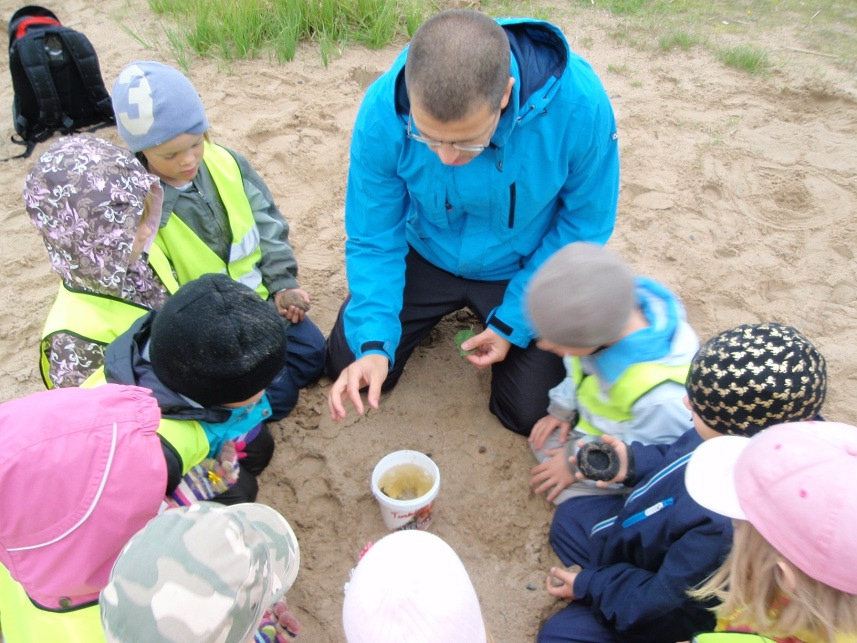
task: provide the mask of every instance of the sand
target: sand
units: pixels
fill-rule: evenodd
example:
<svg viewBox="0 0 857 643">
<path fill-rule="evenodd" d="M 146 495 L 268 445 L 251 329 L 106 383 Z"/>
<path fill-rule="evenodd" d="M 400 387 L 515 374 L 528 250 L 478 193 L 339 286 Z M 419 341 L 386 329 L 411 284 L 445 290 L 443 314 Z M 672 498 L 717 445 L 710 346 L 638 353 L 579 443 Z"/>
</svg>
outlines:
<svg viewBox="0 0 857 643">
<path fill-rule="evenodd" d="M 828 57 L 799 52 L 798 26 L 774 30 L 760 23 L 757 46 L 773 50 L 774 71 L 763 78 L 726 68 L 702 48 L 680 53 L 649 53 L 611 40 L 619 19 L 595 8 L 573 16 L 567 4 L 537 3 L 565 31 L 573 49 L 591 62 L 611 96 L 619 127 L 623 171 L 618 222 L 609 246 L 623 255 L 638 272 L 667 283 L 684 299 L 690 321 L 702 339 L 742 322 L 777 321 L 796 326 L 816 342 L 827 358 L 831 380 L 826 414 L 829 419 L 857 423 L 857 265 L 854 254 L 857 243 L 857 82 Z M 261 481 L 260 499 L 284 513 L 300 540 L 303 567 L 288 597 L 303 626 L 302 641 L 343 641 L 340 622 L 344 583 L 364 544 L 386 533 L 368 482 L 374 464 L 388 452 L 409 447 L 431 454 L 443 476 L 432 531 L 447 540 L 461 556 L 481 597 L 485 618 L 498 643 L 532 641 L 541 621 L 561 605 L 544 592 L 545 572 L 557 561 L 546 539 L 553 506 L 527 488 L 533 458 L 524 438 L 506 431 L 487 410 L 488 373 L 477 371 L 459 356 L 451 336 L 473 320 L 466 313 L 446 319 L 414 354 L 396 390 L 382 399 L 380 410 L 333 424 L 326 411 L 327 379 L 305 391 L 294 413 L 274 427 L 278 450 Z M 301 47 L 294 62 L 282 66 L 265 58 L 230 64 L 189 56 L 189 74 L 207 107 L 213 139 L 243 152 L 267 181 L 291 227 L 291 237 L 300 265 L 300 283 L 313 299 L 312 318 L 326 334 L 347 291 L 343 258 L 343 208 L 350 130 L 365 87 L 392 62 L 401 45 L 374 51 L 349 46 L 325 68 L 316 46 Z M 20 188 L 33 159 L 6 162 L 0 180 L 0 216 L 3 226 L 0 265 L 0 400 L 41 390 L 36 348 L 44 320 L 58 283 L 40 238 L 24 213 Z M 177 60 L 164 39 L 162 25 L 141 0 L 65 0 L 54 8 L 66 23 L 85 32 L 95 45 L 108 88 L 123 64 L 135 59 Z M 11 84 L 5 55 L 0 62 L 0 104 L 11 105 Z M 10 109 L 5 119 L 0 156 L 19 152 L 7 139 L 13 133 Z M 1 0 L 0 13 L 6 20 L 20 4 Z M 133 25 L 140 38 L 131 38 L 118 24 Z M 120 143 L 114 127 L 99 134 Z"/>
</svg>

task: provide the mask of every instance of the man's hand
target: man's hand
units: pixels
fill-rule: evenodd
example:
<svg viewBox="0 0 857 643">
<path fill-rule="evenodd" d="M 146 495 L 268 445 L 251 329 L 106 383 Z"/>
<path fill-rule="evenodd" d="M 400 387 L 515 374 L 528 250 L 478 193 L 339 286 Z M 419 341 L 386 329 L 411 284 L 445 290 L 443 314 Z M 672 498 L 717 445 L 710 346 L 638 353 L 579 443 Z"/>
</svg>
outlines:
<svg viewBox="0 0 857 643">
<path fill-rule="evenodd" d="M 310 297 L 306 292 L 298 288 L 287 289 L 277 292 L 274 296 L 274 300 L 280 315 L 295 324 L 306 318 L 306 313 L 310 308 Z"/>
<path fill-rule="evenodd" d="M 546 499 L 552 502 L 559 494 L 563 490 L 575 481 L 575 477 L 569 469 L 564 448 L 558 448 L 544 452 L 551 457 L 538 465 L 532 468 L 530 486 L 534 488 L 535 493 L 539 494 L 549 490 Z"/>
<path fill-rule="evenodd" d="M 510 342 L 491 329 L 489 327 L 481 333 L 469 339 L 462 343 L 461 349 L 466 351 L 473 350 L 477 352 L 466 356 L 466 359 L 478 368 L 484 368 L 494 363 L 502 361 L 506 356 L 511 346 Z"/>
<path fill-rule="evenodd" d="M 574 594 L 573 585 L 576 578 L 581 569 L 579 566 L 575 565 L 568 569 L 564 569 L 556 567 L 552 567 L 549 575 L 546 581 L 546 588 L 549 594 L 555 597 L 564 598 L 572 602 L 577 598 Z"/>
<path fill-rule="evenodd" d="M 571 427 L 571 423 L 560 419 L 552 415 L 548 414 L 535 423 L 528 439 L 530 443 L 535 450 L 540 450 L 544 445 L 551 433 L 558 428 L 560 429 L 559 442 L 565 444 Z"/>
<path fill-rule="evenodd" d="M 626 480 L 628 472 L 628 445 L 624 442 L 615 437 L 604 433 L 601 437 L 602 441 L 610 446 L 615 450 L 620 462 L 619 471 L 613 479 L 605 481 L 600 480 L 595 482 L 596 486 L 600 488 L 606 488 L 617 483 L 621 484 Z M 576 479 L 580 481 L 586 479 L 580 471 L 576 470 L 574 475 Z M 569 457 L 569 462 L 576 465 L 576 456 Z M 578 447 L 582 446 L 585 442 L 581 441 L 577 443 Z"/>
<path fill-rule="evenodd" d="M 365 409 L 361 397 L 360 390 L 368 386 L 367 402 L 372 409 L 378 409 L 381 387 L 387 376 L 389 369 L 389 360 L 386 356 L 379 354 L 369 354 L 363 356 L 344 369 L 334 383 L 328 395 L 328 405 L 331 418 L 337 422 L 346 416 L 344 401 L 348 397 L 359 414 L 363 415 Z"/>
</svg>

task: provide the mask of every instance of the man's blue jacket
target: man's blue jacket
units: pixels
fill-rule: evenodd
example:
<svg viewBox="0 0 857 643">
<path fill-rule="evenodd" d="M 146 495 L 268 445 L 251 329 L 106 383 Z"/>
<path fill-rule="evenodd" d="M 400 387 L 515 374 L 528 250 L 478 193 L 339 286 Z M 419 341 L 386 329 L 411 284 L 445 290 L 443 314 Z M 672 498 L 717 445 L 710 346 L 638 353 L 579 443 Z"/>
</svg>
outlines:
<svg viewBox="0 0 857 643">
<path fill-rule="evenodd" d="M 392 361 L 402 332 L 399 320 L 405 277 L 405 259 L 409 245 L 433 265 L 465 279 L 509 281 L 502 304 L 490 313 L 487 325 L 514 344 L 525 348 L 535 334 L 526 318 L 523 298 L 527 282 L 535 270 L 557 249 L 578 239 L 604 245 L 614 229 L 619 185 L 619 163 L 616 124 L 608 96 L 589 64 L 571 52 L 560 30 L 549 23 L 526 19 L 499 20 L 509 38 L 512 53 L 510 74 L 515 80 L 509 104 L 502 114 L 489 147 L 464 166 L 445 166 L 426 145 L 407 138 L 410 107 L 404 80 L 405 49 L 390 69 L 370 86 L 359 111 L 353 133 L 345 211 L 347 275 L 351 298 L 344 313 L 347 342 L 357 358 L 368 353 L 382 353 Z"/>
</svg>

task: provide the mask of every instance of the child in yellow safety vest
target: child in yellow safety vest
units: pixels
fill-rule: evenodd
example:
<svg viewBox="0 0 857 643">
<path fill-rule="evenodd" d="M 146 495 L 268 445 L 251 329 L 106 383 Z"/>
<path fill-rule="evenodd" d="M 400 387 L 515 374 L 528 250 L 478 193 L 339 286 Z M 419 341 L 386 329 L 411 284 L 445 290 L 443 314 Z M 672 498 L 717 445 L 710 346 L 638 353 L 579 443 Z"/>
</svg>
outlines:
<svg viewBox="0 0 857 643">
<path fill-rule="evenodd" d="M 297 403 L 299 390 L 318 380 L 322 372 L 323 334 L 307 316 L 311 297 L 297 284 L 298 265 L 289 240 L 289 226 L 280 212 L 267 185 L 242 155 L 208 140 L 209 125 L 201 99 L 188 79 L 180 71 L 156 61 L 136 61 L 124 66 L 113 84 L 112 97 L 120 137 L 147 169 L 159 178 L 164 191 L 158 231 L 154 242 L 167 258 L 181 285 L 208 273 L 223 273 L 253 289 L 263 300 L 268 300 L 284 319 L 288 342 L 288 362 L 268 388 L 267 395 L 272 407 L 271 421 L 285 417 Z"/>
<path fill-rule="evenodd" d="M 594 440 L 602 434 L 645 444 L 671 444 L 692 426 L 684 403 L 684 385 L 689 365 L 699 345 L 697 336 L 686 320 L 684 309 L 677 297 L 662 284 L 644 277 L 635 277 L 620 256 L 594 244 L 577 241 L 562 248 L 542 265 L 528 285 L 527 306 L 540 348 L 563 357 L 567 374 L 550 392 L 547 414 L 534 425 L 529 440 L 539 464 L 533 468 L 530 485 L 557 505 L 575 496 L 622 492 L 621 488 L 602 489 L 587 481 L 575 481 L 574 468 L 567 459 L 574 454 L 579 440 Z"/>
<path fill-rule="evenodd" d="M 26 178 L 23 197 L 30 219 L 43 238 L 53 269 L 63 280 L 45 321 L 39 353 L 41 374 L 47 388 L 77 386 L 102 365 L 105 347 L 147 311 L 161 309 L 168 296 L 179 287 L 166 259 L 152 243 L 156 232 L 163 193 L 158 178 L 146 170 L 133 155 L 113 143 L 88 135 L 60 137 L 38 159 Z"/>
</svg>

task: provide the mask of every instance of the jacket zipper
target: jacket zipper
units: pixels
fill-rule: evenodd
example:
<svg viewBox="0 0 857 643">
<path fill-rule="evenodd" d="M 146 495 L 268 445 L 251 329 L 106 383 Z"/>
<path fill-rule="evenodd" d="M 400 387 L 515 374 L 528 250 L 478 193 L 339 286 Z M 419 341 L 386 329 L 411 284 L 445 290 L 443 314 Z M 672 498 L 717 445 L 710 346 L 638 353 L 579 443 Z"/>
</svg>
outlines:
<svg viewBox="0 0 857 643">
<path fill-rule="evenodd" d="M 516 184 L 512 183 L 509 188 L 510 192 L 510 201 L 508 221 L 508 226 L 510 229 L 514 227 L 515 214 L 516 198 Z"/>
</svg>

